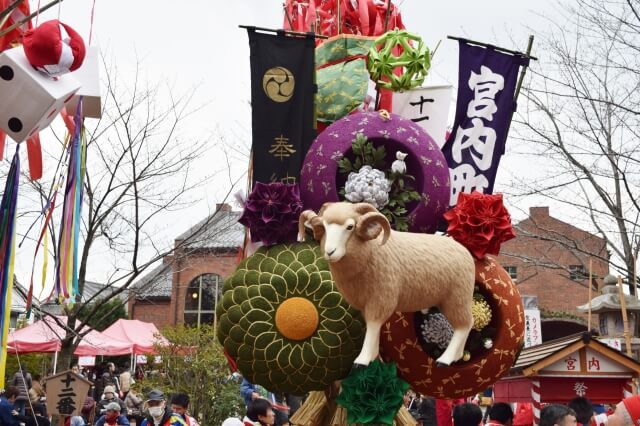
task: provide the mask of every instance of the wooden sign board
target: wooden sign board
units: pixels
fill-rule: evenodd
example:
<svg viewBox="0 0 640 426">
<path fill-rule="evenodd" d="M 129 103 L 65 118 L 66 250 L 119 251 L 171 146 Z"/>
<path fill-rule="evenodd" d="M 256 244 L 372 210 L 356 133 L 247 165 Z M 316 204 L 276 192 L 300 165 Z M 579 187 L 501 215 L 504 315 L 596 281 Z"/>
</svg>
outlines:
<svg viewBox="0 0 640 426">
<path fill-rule="evenodd" d="M 633 374 L 633 370 L 599 351 L 595 350 L 590 347 L 580 348 L 580 349 L 565 356 L 560 360 L 546 367 L 539 371 L 539 375 L 552 375 L 557 374 L 564 375 L 568 374 L 581 375 L 620 375 L 627 376 Z"/>
<path fill-rule="evenodd" d="M 91 385 L 89 381 L 69 370 L 46 378 L 46 402 L 48 413 L 63 416 L 79 416 Z"/>
</svg>

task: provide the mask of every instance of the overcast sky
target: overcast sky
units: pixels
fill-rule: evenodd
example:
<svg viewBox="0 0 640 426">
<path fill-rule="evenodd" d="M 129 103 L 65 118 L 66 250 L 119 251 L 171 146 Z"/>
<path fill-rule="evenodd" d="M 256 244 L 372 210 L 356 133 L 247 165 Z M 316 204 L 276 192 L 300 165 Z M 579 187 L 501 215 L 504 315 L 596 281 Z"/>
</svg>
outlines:
<svg viewBox="0 0 640 426">
<path fill-rule="evenodd" d="M 141 62 L 142 72 L 150 82 L 167 81 L 178 94 L 197 88 L 194 104 L 205 106 L 189 121 L 189 131 L 196 137 L 224 137 L 239 145 L 249 146 L 250 142 L 251 112 L 248 103 L 250 95 L 249 51 L 246 31 L 238 28 L 240 24 L 277 28 L 282 26 L 282 2 L 274 0 L 190 0 L 181 2 L 130 0 L 96 0 L 92 44 L 97 45 L 107 57 L 116 59 L 121 78 L 131 78 L 137 61 Z M 445 38 L 449 34 L 491 43 L 512 49 L 525 50 L 531 27 L 544 32 L 545 22 L 541 16 L 553 13 L 553 0 L 524 1 L 504 0 L 487 0 L 480 2 L 469 0 L 428 1 L 420 0 L 401 0 L 394 2 L 399 5 L 406 28 L 421 36 L 432 49 L 441 40 L 426 84 L 457 84 L 457 43 Z M 64 0 L 59 9 L 55 7 L 40 16 L 40 21 L 58 18 L 75 28 L 88 42 L 92 0 Z M 176 236 L 204 217 L 226 191 L 227 180 L 211 183 L 201 194 L 203 202 L 181 216 L 182 220 L 169 226 Z M 21 282 L 27 282 L 33 259 L 33 249 L 25 245 L 17 254 L 16 272 Z M 211 148 L 202 164 L 224 168 L 220 153 Z M 246 170 L 246 162 L 237 156 L 232 172 L 236 178 Z M 107 269 L 92 267 L 92 279 L 103 280 Z M 501 172 L 495 190 L 500 190 L 509 173 Z M 45 162 L 45 168 L 56 166 Z M 34 10 L 37 2 L 30 1 Z"/>
</svg>

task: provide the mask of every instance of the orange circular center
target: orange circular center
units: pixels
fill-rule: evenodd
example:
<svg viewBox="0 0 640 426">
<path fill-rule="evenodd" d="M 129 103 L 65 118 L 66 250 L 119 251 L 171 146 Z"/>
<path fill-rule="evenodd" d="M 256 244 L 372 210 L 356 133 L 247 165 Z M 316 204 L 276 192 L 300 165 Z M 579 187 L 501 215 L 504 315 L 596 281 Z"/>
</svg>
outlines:
<svg viewBox="0 0 640 426">
<path fill-rule="evenodd" d="M 278 307 L 275 317 L 275 323 L 278 330 L 285 337 L 292 340 L 303 340 L 309 337 L 316 331 L 319 321 L 319 316 L 316 308 L 309 300 L 299 297 L 293 297 L 285 301 Z"/>
</svg>

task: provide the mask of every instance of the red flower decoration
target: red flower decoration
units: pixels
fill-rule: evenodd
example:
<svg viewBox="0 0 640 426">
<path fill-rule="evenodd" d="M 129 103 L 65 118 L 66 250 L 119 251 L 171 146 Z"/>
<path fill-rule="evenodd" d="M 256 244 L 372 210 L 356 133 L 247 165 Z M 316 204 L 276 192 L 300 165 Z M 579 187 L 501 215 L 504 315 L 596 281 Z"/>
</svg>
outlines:
<svg viewBox="0 0 640 426">
<path fill-rule="evenodd" d="M 487 254 L 498 255 L 501 243 L 516 237 L 512 230 L 510 214 L 504 206 L 502 194 L 491 195 L 474 192 L 470 194 L 460 193 L 456 207 L 443 214 L 449 223 L 447 231 L 449 235 L 468 249 L 475 258 L 481 259 Z"/>
</svg>

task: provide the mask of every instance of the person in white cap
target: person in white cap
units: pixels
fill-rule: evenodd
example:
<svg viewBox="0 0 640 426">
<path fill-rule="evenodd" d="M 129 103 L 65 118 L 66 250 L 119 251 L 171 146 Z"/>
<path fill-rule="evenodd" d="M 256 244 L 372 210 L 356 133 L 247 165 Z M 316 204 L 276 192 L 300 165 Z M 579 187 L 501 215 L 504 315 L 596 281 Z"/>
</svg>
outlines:
<svg viewBox="0 0 640 426">
<path fill-rule="evenodd" d="M 225 420 L 223 422 L 221 426 L 244 426 L 244 424 L 240 419 L 232 417 Z"/>
<path fill-rule="evenodd" d="M 96 416 L 98 417 L 104 415 L 106 412 L 106 406 L 110 403 L 118 403 L 121 408 L 121 412 L 126 412 L 126 407 L 123 401 L 116 396 L 116 390 L 114 386 L 109 385 L 104 388 L 104 396 L 102 400 L 100 400 L 96 406 Z"/>
</svg>

